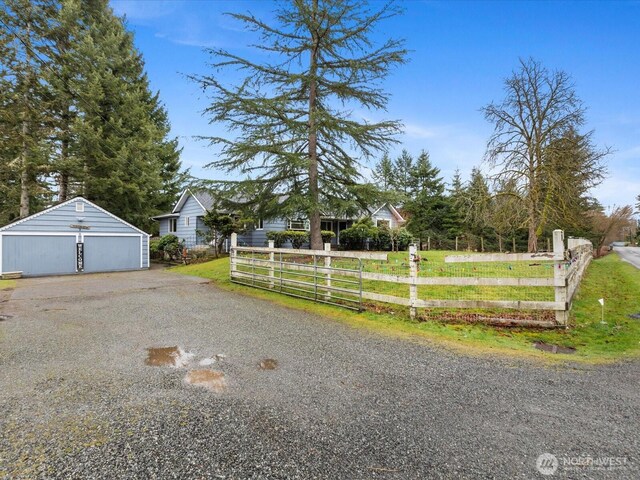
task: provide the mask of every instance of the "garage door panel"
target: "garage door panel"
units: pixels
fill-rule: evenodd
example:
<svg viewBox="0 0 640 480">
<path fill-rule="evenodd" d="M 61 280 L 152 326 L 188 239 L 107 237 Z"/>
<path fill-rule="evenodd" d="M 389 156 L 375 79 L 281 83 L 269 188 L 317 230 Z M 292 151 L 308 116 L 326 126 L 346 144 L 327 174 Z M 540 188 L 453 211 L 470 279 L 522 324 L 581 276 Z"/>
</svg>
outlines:
<svg viewBox="0 0 640 480">
<path fill-rule="evenodd" d="M 2 268 L 3 272 L 16 271 L 22 271 L 24 276 L 33 276 L 76 273 L 75 247 L 76 241 L 75 235 L 65 236 L 37 235 L 28 236 L 18 235 L 5 235 L 2 239 Z"/>
<path fill-rule="evenodd" d="M 139 269 L 141 262 L 140 258 L 141 252 L 140 244 L 141 240 L 139 236 L 127 236 L 117 237 L 99 236 L 93 237 L 88 235 L 84 237 L 84 272 L 100 272 Z"/>
</svg>

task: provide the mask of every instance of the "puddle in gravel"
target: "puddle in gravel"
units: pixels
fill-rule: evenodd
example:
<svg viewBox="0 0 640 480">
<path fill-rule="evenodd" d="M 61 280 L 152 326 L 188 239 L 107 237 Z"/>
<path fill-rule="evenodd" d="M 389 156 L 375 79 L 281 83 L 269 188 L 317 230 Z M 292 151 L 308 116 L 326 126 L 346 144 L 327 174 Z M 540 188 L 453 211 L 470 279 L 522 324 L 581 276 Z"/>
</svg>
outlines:
<svg viewBox="0 0 640 480">
<path fill-rule="evenodd" d="M 268 358 L 263 360 L 260 363 L 260 369 L 265 370 L 273 370 L 277 368 L 278 364 L 277 360 Z"/>
<path fill-rule="evenodd" d="M 572 354 L 576 352 L 576 349 L 573 347 L 566 347 L 552 344 L 548 344 L 543 342 L 534 342 L 534 347 L 539 350 L 545 351 L 551 353 Z"/>
<path fill-rule="evenodd" d="M 184 367 L 188 365 L 194 355 L 190 352 L 186 352 L 181 348 L 177 346 L 172 347 L 167 347 L 147 348 L 148 356 L 145 362 L 147 365 L 154 366 L 163 366 Z"/>
<path fill-rule="evenodd" d="M 192 385 L 202 387 L 214 392 L 223 392 L 226 388 L 226 381 L 223 373 L 218 371 L 210 370 L 193 370 L 188 372 L 185 378 L 185 382 Z"/>
<path fill-rule="evenodd" d="M 637 314 L 629 314 L 628 316 L 633 319 L 640 319 L 640 313 L 635 313 Z"/>
</svg>

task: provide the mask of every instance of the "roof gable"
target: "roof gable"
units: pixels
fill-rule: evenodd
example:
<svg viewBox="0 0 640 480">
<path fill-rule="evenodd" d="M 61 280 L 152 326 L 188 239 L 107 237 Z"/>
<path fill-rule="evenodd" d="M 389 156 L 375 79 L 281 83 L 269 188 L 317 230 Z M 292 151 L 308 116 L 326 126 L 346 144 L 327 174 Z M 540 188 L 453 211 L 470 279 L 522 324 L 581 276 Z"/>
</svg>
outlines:
<svg viewBox="0 0 640 480">
<path fill-rule="evenodd" d="M 386 207 L 396 219 L 399 223 L 401 223 L 405 221 L 405 220 L 400 214 L 392 205 L 388 203 L 384 203 L 371 214 L 372 217 L 376 215 L 379 211 Z"/>
<path fill-rule="evenodd" d="M 44 217 L 48 214 L 59 211 L 70 205 L 78 202 L 82 202 L 101 214 L 105 215 L 121 224 L 125 227 L 133 230 L 141 234 L 149 236 L 149 234 L 134 226 L 83 197 L 78 196 L 54 206 L 48 208 L 42 211 L 16 221 L 0 228 L 0 232 L 6 231 L 14 229 L 19 230 L 26 230 L 26 225 L 35 220 L 38 220 Z M 75 218 L 85 216 L 85 213 L 89 213 L 89 211 L 81 212 L 76 212 L 74 211 L 72 216 Z M 74 223 L 79 223 L 76 219 Z M 53 230 L 53 228 L 49 228 L 48 230 Z"/>
<path fill-rule="evenodd" d="M 212 208 L 214 202 L 212 196 L 208 193 L 203 191 L 199 191 L 193 192 L 189 189 L 185 189 L 172 211 L 171 213 L 179 213 L 182 209 L 189 198 L 193 198 L 202 209 L 204 214 L 205 213 Z"/>
</svg>

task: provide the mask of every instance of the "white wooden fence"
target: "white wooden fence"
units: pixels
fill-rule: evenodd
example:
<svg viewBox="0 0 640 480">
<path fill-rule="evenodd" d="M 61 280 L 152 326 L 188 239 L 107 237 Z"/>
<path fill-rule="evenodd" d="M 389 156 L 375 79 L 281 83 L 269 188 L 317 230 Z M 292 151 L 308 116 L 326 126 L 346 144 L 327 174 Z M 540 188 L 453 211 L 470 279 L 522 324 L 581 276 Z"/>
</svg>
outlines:
<svg viewBox="0 0 640 480">
<path fill-rule="evenodd" d="M 267 247 L 237 247 L 237 237 L 233 236 L 230 254 L 230 275 L 232 281 L 327 303 L 349 303 L 360 308 L 363 299 L 409 307 L 411 317 L 415 319 L 418 308 L 440 308 L 474 310 L 483 309 L 505 309 L 527 311 L 551 311 L 555 313 L 555 321 L 540 326 L 567 325 L 571 301 L 592 257 L 592 247 L 590 242 L 580 239 L 569 239 L 566 250 L 563 231 L 557 229 L 553 234 L 553 252 L 525 254 L 485 254 L 453 255 L 445 258 L 445 263 L 458 264 L 477 264 L 531 262 L 543 262 L 553 269 L 553 274 L 546 277 L 436 276 L 419 275 L 418 268 L 420 259 L 415 244 L 409 248 L 408 276 L 373 272 L 363 270 L 363 260 L 387 260 L 387 253 L 330 251 L 330 244 L 325 244 L 325 250 L 307 250 L 274 248 L 272 243 Z M 418 289 L 420 285 L 466 287 L 470 286 L 505 287 L 553 287 L 553 300 L 475 299 L 444 298 L 440 299 L 420 299 Z M 408 298 L 363 289 L 363 280 L 407 285 L 409 292 Z M 355 263 L 349 268 L 332 266 L 332 259 L 350 259 Z M 294 256 L 294 261 L 287 260 L 286 256 Z M 300 278 L 291 278 L 293 274 Z"/>
</svg>

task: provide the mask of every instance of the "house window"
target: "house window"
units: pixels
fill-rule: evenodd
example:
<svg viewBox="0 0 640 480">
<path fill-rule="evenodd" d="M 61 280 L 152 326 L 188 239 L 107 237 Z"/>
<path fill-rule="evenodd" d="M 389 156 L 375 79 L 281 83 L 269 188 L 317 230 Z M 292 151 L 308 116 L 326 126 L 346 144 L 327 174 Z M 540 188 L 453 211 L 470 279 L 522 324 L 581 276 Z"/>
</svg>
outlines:
<svg viewBox="0 0 640 480">
<path fill-rule="evenodd" d="M 184 226 L 189 226 L 190 224 L 190 218 L 191 217 L 187 216 L 184 219 Z"/>
<path fill-rule="evenodd" d="M 264 220 L 262 219 L 258 219 L 256 223 L 256 230 L 263 230 L 264 228 Z"/>
<path fill-rule="evenodd" d="M 324 220 L 322 221 L 321 222 L 321 230 L 324 231 L 333 231 L 333 222 L 329 220 Z"/>
<path fill-rule="evenodd" d="M 84 203 L 82 202 L 76 202 L 75 205 L 75 211 L 81 213 L 85 212 L 84 211 Z"/>
<path fill-rule="evenodd" d="M 288 224 L 288 230 L 309 230 L 310 228 L 309 222 L 308 220 L 300 219 L 289 219 Z"/>
<path fill-rule="evenodd" d="M 379 227 L 383 227 L 390 228 L 390 222 L 389 220 L 381 219 L 376 219 L 376 226 Z"/>
<path fill-rule="evenodd" d="M 168 228 L 169 233 L 175 233 L 177 230 L 177 218 L 170 218 L 169 221 L 169 230 Z"/>
</svg>

